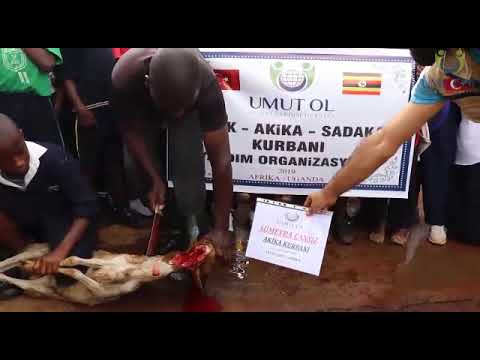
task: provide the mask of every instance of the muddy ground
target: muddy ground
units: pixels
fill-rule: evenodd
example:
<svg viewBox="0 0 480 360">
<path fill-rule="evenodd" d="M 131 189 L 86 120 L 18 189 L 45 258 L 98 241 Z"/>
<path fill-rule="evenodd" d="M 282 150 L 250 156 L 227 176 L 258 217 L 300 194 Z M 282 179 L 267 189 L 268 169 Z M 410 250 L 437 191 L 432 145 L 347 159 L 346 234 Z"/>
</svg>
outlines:
<svg viewBox="0 0 480 360">
<path fill-rule="evenodd" d="M 431 245 L 424 239 L 405 248 L 387 242 L 381 245 L 370 243 L 365 233 L 360 233 L 352 246 L 341 245 L 335 241 L 328 242 L 320 278 L 256 261 L 251 261 L 248 270 L 248 279 L 238 280 L 228 273 L 229 267 L 225 264 L 219 264 L 208 280 L 208 293 L 219 300 L 225 311 L 306 311 L 310 312 L 323 311 L 476 311 L 480 309 L 480 265 L 480 249 L 453 241 L 442 247 Z M 182 311 L 182 305 L 188 289 L 188 283 L 165 280 L 146 285 L 137 292 L 110 304 L 89 307 L 45 299 L 36 299 L 23 296 L 8 301 L 0 302 L 0 311 L 52 311 L 56 312 L 99 311 Z M 100 231 L 100 248 L 116 252 L 141 253 L 145 251 L 149 229 L 137 230 L 115 225 L 104 228 Z"/>
</svg>

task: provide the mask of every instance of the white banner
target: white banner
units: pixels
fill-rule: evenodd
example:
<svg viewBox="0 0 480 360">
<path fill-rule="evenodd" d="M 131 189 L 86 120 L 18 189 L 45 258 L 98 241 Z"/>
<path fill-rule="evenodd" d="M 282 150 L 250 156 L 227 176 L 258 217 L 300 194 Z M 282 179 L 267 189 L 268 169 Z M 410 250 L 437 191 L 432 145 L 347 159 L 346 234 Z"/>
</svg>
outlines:
<svg viewBox="0 0 480 360">
<path fill-rule="evenodd" d="M 343 165 L 358 143 L 388 121 L 408 102 L 412 84 L 413 62 L 407 50 L 389 49 L 201 49 L 204 56 L 214 69 L 223 90 L 229 119 L 229 131 L 232 154 L 233 177 L 236 192 L 304 195 L 323 187 Z M 413 141 L 407 141 L 392 158 L 368 179 L 345 195 L 367 197 L 407 198 L 411 162 L 413 155 Z M 210 189 L 212 175 L 210 164 L 206 158 L 206 178 Z"/>
</svg>

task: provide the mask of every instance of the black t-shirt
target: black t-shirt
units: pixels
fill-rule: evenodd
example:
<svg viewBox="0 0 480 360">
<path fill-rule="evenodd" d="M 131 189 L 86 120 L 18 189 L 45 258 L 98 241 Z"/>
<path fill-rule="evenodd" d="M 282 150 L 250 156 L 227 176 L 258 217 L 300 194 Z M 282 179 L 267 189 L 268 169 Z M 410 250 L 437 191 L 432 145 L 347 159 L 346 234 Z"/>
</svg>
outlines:
<svg viewBox="0 0 480 360">
<path fill-rule="evenodd" d="M 60 69 L 60 78 L 64 80 L 75 80 L 78 93 L 85 105 L 91 105 L 96 103 L 110 100 L 112 88 L 111 76 L 115 63 L 112 48 L 61 48 L 63 59 L 63 65 Z"/>
<path fill-rule="evenodd" d="M 145 85 L 145 77 L 148 73 L 148 61 L 157 51 L 161 51 L 161 48 L 132 48 L 120 58 L 114 68 L 112 76 L 113 84 L 113 94 L 112 98 L 114 106 L 124 121 L 132 121 L 139 117 L 148 120 L 164 120 L 169 114 L 163 114 L 156 109 Z M 202 76 L 201 88 L 198 99 L 192 111 L 197 110 L 202 131 L 206 132 L 218 130 L 226 124 L 228 119 L 222 92 L 219 86 L 212 68 L 209 65 L 203 58 L 198 50 L 191 50 L 197 52 L 201 66 Z"/>
</svg>

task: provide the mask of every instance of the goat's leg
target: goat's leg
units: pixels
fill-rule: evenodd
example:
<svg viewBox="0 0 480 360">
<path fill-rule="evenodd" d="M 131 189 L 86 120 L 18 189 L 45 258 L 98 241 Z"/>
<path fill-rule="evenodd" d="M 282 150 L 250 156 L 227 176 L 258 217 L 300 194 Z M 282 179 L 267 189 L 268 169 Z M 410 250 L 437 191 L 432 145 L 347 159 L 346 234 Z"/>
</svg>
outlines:
<svg viewBox="0 0 480 360">
<path fill-rule="evenodd" d="M 108 265 L 110 264 L 109 260 L 95 258 L 85 259 L 76 256 L 72 256 L 65 259 L 61 262 L 60 266 L 65 267 L 71 267 L 80 265 L 88 267 L 97 268 Z"/>
<path fill-rule="evenodd" d="M 33 294 L 40 295 L 47 297 L 58 299 L 62 299 L 59 295 L 54 292 L 50 285 L 53 280 L 50 276 L 45 276 L 41 278 L 34 280 L 27 280 L 17 279 L 0 273 L 0 281 L 2 281 L 13 285 L 25 291 L 27 291 Z"/>
<path fill-rule="evenodd" d="M 104 292 L 104 288 L 100 284 L 94 280 L 90 278 L 77 269 L 65 268 L 59 268 L 58 272 L 68 276 L 80 282 L 94 294 L 99 296 L 103 296 Z"/>
<path fill-rule="evenodd" d="M 49 252 L 48 245 L 45 244 L 44 246 L 40 245 L 31 248 L 26 250 L 26 251 L 0 262 L 0 274 L 23 263 L 29 260 L 39 258 L 45 255 Z"/>
</svg>

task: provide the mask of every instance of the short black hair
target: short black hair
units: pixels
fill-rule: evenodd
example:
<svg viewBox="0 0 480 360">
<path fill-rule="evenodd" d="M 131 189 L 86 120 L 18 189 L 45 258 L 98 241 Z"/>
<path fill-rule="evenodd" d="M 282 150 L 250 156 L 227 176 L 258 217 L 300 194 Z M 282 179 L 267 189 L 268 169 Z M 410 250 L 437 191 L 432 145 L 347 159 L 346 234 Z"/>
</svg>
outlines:
<svg viewBox="0 0 480 360">
<path fill-rule="evenodd" d="M 175 111 L 184 110 L 184 106 L 192 106 L 195 99 L 195 95 L 199 92 L 201 85 L 201 73 L 199 53 L 195 49 L 183 48 L 162 48 L 153 56 L 150 63 L 149 74 L 150 85 L 152 90 L 152 95 L 156 104 L 163 110 Z"/>
<path fill-rule="evenodd" d="M 410 48 L 411 57 L 412 56 L 416 63 L 422 66 L 429 66 L 434 64 L 435 62 L 435 55 L 438 50 L 441 50 L 438 48 Z"/>
<path fill-rule="evenodd" d="M 6 140 L 7 139 L 11 139 L 14 134 L 18 133 L 19 129 L 15 123 L 11 118 L 4 114 L 0 113 L 0 142 L 2 142 Z"/>
</svg>

